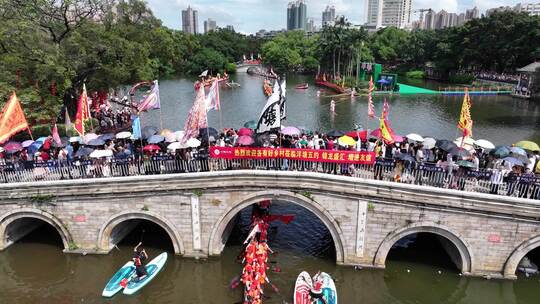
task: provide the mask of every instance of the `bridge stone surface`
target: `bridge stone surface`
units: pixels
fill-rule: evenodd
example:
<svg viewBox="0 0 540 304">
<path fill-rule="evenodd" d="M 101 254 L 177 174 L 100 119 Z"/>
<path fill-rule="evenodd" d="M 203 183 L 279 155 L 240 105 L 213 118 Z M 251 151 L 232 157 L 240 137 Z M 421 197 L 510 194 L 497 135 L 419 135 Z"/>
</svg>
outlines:
<svg viewBox="0 0 540 304">
<path fill-rule="evenodd" d="M 515 278 L 515 270 L 520 260 L 531 250 L 540 246 L 540 205 L 537 201 L 411 185 L 305 172 L 228 171 L 184 174 L 14 184 L 0 185 L 0 251 L 24 235 L 26 219 L 32 218 L 44 221 L 56 228 L 62 238 L 65 252 L 107 254 L 121 236 L 128 220 L 149 220 L 161 226 L 170 237 L 176 254 L 191 257 L 217 256 L 221 254 L 237 214 L 244 208 L 266 199 L 277 199 L 299 205 L 311 211 L 325 224 L 332 236 L 336 251 L 336 263 L 343 265 L 357 265 L 368 267 L 384 268 L 387 254 L 396 241 L 410 234 L 424 232 L 435 234 L 464 275 Z"/>
</svg>

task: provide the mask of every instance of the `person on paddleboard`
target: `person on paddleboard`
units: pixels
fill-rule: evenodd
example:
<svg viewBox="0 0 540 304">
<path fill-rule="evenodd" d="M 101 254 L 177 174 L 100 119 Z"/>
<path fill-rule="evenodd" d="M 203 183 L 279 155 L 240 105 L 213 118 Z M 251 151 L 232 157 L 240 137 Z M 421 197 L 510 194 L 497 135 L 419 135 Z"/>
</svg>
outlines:
<svg viewBox="0 0 540 304">
<path fill-rule="evenodd" d="M 315 303 L 319 303 L 318 300 L 321 300 L 323 304 L 327 304 L 326 301 L 323 296 L 323 292 L 322 288 L 323 284 L 323 280 L 320 276 L 320 270 L 313 278 L 313 285 L 311 286 L 310 293 L 311 298 L 314 304 Z"/>
<path fill-rule="evenodd" d="M 133 261 L 136 268 L 136 272 L 137 280 L 141 280 L 145 278 L 147 275 L 146 267 L 145 267 L 144 263 L 148 258 L 148 256 L 146 252 L 142 246 L 142 242 L 140 242 L 134 249 Z"/>
</svg>

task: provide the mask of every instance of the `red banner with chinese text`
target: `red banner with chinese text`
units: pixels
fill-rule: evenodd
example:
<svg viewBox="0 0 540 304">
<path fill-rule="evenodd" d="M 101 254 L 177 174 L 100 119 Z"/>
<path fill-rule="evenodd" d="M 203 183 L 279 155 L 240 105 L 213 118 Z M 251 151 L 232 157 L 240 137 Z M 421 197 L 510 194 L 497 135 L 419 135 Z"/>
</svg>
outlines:
<svg viewBox="0 0 540 304">
<path fill-rule="evenodd" d="M 364 164 L 371 165 L 375 163 L 375 153 L 363 151 L 345 151 L 323 150 L 300 149 L 270 148 L 229 147 L 219 147 L 215 146 L 210 148 L 210 155 L 212 158 L 229 159 L 273 159 L 277 158 L 293 160 L 320 162 L 357 164 Z"/>
</svg>

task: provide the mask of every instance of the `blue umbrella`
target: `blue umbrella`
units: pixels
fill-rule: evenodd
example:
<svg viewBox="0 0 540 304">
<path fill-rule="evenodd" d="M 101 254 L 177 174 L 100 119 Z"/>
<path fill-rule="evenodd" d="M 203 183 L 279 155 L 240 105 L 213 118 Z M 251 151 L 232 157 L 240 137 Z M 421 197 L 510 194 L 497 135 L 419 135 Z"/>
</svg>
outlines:
<svg viewBox="0 0 540 304">
<path fill-rule="evenodd" d="M 507 157 L 502 160 L 505 161 L 509 163 L 513 166 L 524 166 L 524 163 L 520 160 L 514 157 Z"/>
<path fill-rule="evenodd" d="M 153 135 L 157 134 L 159 129 L 153 126 L 147 126 L 143 128 L 141 132 L 144 139 L 150 138 Z"/>
<path fill-rule="evenodd" d="M 504 146 L 498 146 L 496 147 L 490 151 L 490 154 L 498 158 L 503 158 L 509 155 L 511 151 L 510 150 L 508 147 Z"/>
<path fill-rule="evenodd" d="M 99 138 L 94 139 L 90 140 L 87 144 L 89 146 L 101 146 L 105 144 L 105 141 Z"/>
<path fill-rule="evenodd" d="M 33 144 L 35 142 L 32 140 L 27 140 L 23 142 L 22 141 L 22 146 L 23 148 L 27 148 Z"/>
<path fill-rule="evenodd" d="M 38 138 L 35 142 L 39 142 L 44 143 L 47 138 L 48 137 L 42 137 Z"/>
<path fill-rule="evenodd" d="M 89 155 L 95 150 L 88 147 L 83 147 L 79 148 L 75 155 L 75 157 L 84 157 Z"/>
<path fill-rule="evenodd" d="M 111 133 L 107 133 L 109 134 L 104 134 L 99 136 L 99 139 L 101 139 L 105 141 L 111 140 L 115 138 L 115 135 Z"/>
<path fill-rule="evenodd" d="M 156 144 L 164 141 L 166 139 L 162 136 L 158 135 L 152 135 L 152 136 L 148 138 L 147 142 L 150 144 Z"/>
<path fill-rule="evenodd" d="M 38 141 L 36 141 L 28 147 L 27 150 L 29 154 L 34 154 L 42 147 L 43 143 Z"/>
<path fill-rule="evenodd" d="M 377 81 L 377 83 L 386 84 L 390 84 L 391 82 L 385 79 L 379 79 L 381 80 Z"/>
<path fill-rule="evenodd" d="M 126 159 L 130 157 L 131 156 L 131 152 L 129 150 L 125 150 L 123 151 L 118 153 L 114 156 L 118 159 Z"/>
</svg>

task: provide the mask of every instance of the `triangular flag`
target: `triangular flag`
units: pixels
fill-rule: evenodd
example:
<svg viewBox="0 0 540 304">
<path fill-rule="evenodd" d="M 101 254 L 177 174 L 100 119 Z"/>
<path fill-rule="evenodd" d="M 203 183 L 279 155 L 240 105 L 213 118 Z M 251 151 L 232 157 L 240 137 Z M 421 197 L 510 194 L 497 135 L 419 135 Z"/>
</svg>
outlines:
<svg viewBox="0 0 540 304">
<path fill-rule="evenodd" d="M 9 100 L 4 107 L 0 116 L 0 145 L 10 139 L 10 137 L 19 132 L 26 129 L 30 132 L 29 126 L 27 122 L 23 111 L 15 92 L 14 91 Z"/>
<path fill-rule="evenodd" d="M 52 137 L 56 144 L 59 146 L 61 145 L 61 140 L 58 131 L 57 124 L 55 123 L 53 128 L 52 131 Z"/>
<path fill-rule="evenodd" d="M 75 127 L 76 130 L 81 137 L 85 135 L 85 128 L 84 123 L 90 119 L 90 115 L 88 98 L 85 84 L 83 84 L 83 90 L 78 102 L 78 109 L 76 114 Z"/>
</svg>

